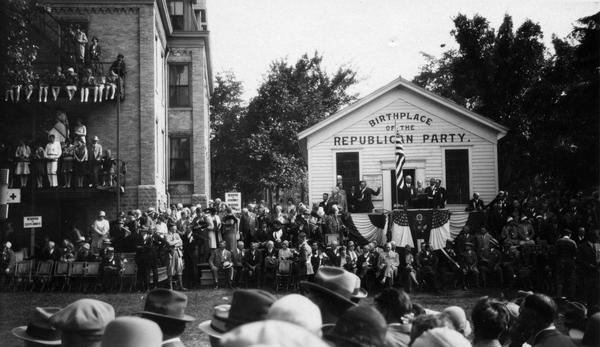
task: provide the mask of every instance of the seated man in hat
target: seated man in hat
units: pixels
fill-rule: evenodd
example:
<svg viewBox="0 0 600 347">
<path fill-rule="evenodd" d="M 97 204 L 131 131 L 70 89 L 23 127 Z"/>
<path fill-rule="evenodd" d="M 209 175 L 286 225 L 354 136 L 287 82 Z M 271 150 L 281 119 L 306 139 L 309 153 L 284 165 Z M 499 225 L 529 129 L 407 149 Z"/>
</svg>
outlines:
<svg viewBox="0 0 600 347">
<path fill-rule="evenodd" d="M 230 251 L 226 249 L 226 241 L 219 241 L 218 248 L 213 251 L 210 256 L 209 261 L 209 265 L 211 269 L 216 289 L 219 285 L 219 273 L 226 273 L 228 285 L 231 285 L 233 278 L 233 270 L 232 255 Z"/>
<path fill-rule="evenodd" d="M 70 304 L 50 317 L 50 323 L 53 327 L 62 332 L 62 346 L 69 347 L 100 347 L 103 334 L 105 329 L 109 322 L 115 319 L 115 313 L 114 309 L 110 304 L 94 299 L 80 299 Z"/>
<path fill-rule="evenodd" d="M 163 335 L 163 342 L 162 346 L 177 347 L 185 347 L 180 337 L 186 329 L 186 324 L 195 320 L 195 318 L 184 313 L 187 306 L 188 299 L 186 295 L 180 292 L 167 289 L 156 289 L 148 293 L 143 311 L 139 312 L 143 318 L 148 319 L 157 323 L 161 330 Z"/>
<path fill-rule="evenodd" d="M 400 263 L 398 253 L 397 253 L 391 249 L 391 243 L 387 242 L 384 247 L 384 252 L 379 256 L 378 263 L 378 267 L 380 280 L 382 284 L 388 283 L 390 286 L 394 284 L 394 280 L 398 277 L 398 267 Z"/>
<path fill-rule="evenodd" d="M 109 291 L 116 286 L 115 285 L 118 281 L 119 275 L 123 267 L 122 261 L 119 256 L 115 256 L 114 247 L 107 247 L 101 261 L 99 273 L 102 280 L 102 287 L 104 291 Z"/>
</svg>

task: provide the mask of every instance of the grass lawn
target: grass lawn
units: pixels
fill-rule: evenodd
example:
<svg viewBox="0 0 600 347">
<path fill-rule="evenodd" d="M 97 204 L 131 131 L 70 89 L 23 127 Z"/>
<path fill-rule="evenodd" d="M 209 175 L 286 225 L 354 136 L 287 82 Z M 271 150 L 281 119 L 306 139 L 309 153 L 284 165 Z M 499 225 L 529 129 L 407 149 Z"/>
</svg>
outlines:
<svg viewBox="0 0 600 347">
<path fill-rule="evenodd" d="M 14 327 L 27 324 L 27 318 L 32 308 L 38 306 L 54 306 L 63 307 L 77 299 L 86 298 L 92 298 L 104 301 L 113 305 L 118 316 L 133 314 L 143 308 L 145 294 L 137 293 L 100 294 L 62 293 L 53 293 L 21 292 L 11 293 L 1 292 L 0 297 L 0 346 L 22 346 L 21 341 L 13 337 L 10 331 Z M 197 327 L 199 323 L 210 318 L 212 314 L 212 307 L 216 305 L 230 302 L 232 291 L 228 289 L 203 289 L 186 292 L 189 301 L 186 313 L 197 318 L 196 322 L 189 324 L 182 338 L 183 342 L 190 346 L 210 346 L 208 339 Z M 430 309 L 439 310 L 452 305 L 457 305 L 463 307 L 469 315 L 476 298 L 485 295 L 493 295 L 498 293 L 487 293 L 479 291 L 451 291 L 441 295 L 423 294 L 412 295 L 413 301 L 421 304 Z M 370 297 L 365 300 L 366 303 L 372 303 L 372 298 Z"/>
</svg>

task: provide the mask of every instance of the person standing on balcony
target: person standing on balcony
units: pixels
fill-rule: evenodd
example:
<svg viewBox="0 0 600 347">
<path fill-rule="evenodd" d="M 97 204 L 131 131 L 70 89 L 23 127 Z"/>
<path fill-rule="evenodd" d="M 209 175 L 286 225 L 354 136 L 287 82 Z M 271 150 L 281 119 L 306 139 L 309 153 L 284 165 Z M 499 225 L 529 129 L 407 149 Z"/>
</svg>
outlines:
<svg viewBox="0 0 600 347">
<path fill-rule="evenodd" d="M 94 135 L 89 151 L 90 158 L 89 158 L 92 177 L 92 183 L 88 186 L 92 187 L 93 185 L 94 187 L 99 185 L 99 177 L 100 171 L 102 164 L 102 157 L 103 151 L 102 147 L 99 143 L 99 138 Z"/>
<path fill-rule="evenodd" d="M 69 101 L 72 100 L 77 90 L 77 86 L 79 83 L 79 78 L 77 74 L 74 69 L 75 68 L 69 67 L 65 76 L 66 90 L 68 95 Z"/>
<path fill-rule="evenodd" d="M 88 58 L 91 66 L 95 74 L 102 73 L 102 67 L 100 63 L 101 50 L 101 46 L 99 44 L 99 39 L 95 36 L 91 39 L 91 43 L 88 48 Z"/>
<path fill-rule="evenodd" d="M 77 118 L 74 128 L 74 132 L 73 130 L 75 136 L 74 140 L 76 141 L 80 141 L 85 144 L 86 142 L 87 129 L 86 127 L 83 123 L 81 118 Z"/>
<path fill-rule="evenodd" d="M 121 101 L 124 97 L 124 78 L 125 80 L 127 74 L 126 65 L 124 61 L 124 57 L 122 54 L 118 54 L 117 58 L 112 64 L 110 70 L 119 77 L 118 79 Z"/>
<path fill-rule="evenodd" d="M 62 188 L 71 188 L 71 184 L 73 172 L 74 152 L 74 146 L 69 138 L 67 139 L 62 148 L 61 167 L 61 171 L 63 175 L 64 184 Z"/>
<path fill-rule="evenodd" d="M 85 62 L 86 44 L 88 43 L 88 39 L 86 35 L 81 29 L 81 27 L 77 25 L 75 33 L 76 51 L 78 62 L 83 65 Z"/>
<path fill-rule="evenodd" d="M 24 140 L 20 139 L 19 144 L 15 152 L 16 166 L 15 174 L 20 177 L 21 188 L 25 188 L 27 185 L 28 178 L 30 174 L 30 164 L 31 148 L 25 144 Z"/>
<path fill-rule="evenodd" d="M 104 240 L 108 240 L 109 237 L 110 225 L 108 221 L 105 217 L 106 215 L 104 211 L 100 211 L 97 218 L 93 223 L 91 227 L 93 232 L 92 235 L 92 249 L 94 253 L 95 253 L 102 248 Z"/>
<path fill-rule="evenodd" d="M 84 179 L 87 175 L 88 171 L 88 151 L 84 141 L 76 140 L 76 144 L 74 150 L 74 155 L 75 163 L 74 167 L 76 178 L 76 184 L 78 188 L 82 188 L 84 184 Z"/>
<path fill-rule="evenodd" d="M 55 135 L 51 133 L 48 137 L 49 140 L 46 146 L 45 153 L 45 157 L 47 161 L 46 166 L 48 179 L 51 187 L 53 188 L 58 186 L 57 170 L 58 164 L 58 160 L 62 153 L 61 144 L 57 141 L 55 141 Z"/>
</svg>

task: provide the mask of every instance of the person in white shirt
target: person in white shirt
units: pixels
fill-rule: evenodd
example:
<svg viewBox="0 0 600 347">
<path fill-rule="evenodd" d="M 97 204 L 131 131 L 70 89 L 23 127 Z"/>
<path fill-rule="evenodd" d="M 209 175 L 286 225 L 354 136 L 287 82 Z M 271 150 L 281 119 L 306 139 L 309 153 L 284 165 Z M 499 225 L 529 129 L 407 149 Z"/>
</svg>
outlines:
<svg viewBox="0 0 600 347">
<path fill-rule="evenodd" d="M 104 211 L 100 211 L 98 217 L 92 225 L 93 234 L 92 237 L 92 248 L 94 252 L 98 251 L 102 247 L 104 239 L 108 239 L 109 235 L 110 226 L 108 221 L 105 217 L 106 215 Z"/>
<path fill-rule="evenodd" d="M 58 185 L 57 171 L 58 165 L 58 160 L 62 154 L 61 146 L 59 142 L 55 141 L 55 135 L 51 134 L 48 136 L 49 141 L 45 149 L 45 157 L 47 160 L 46 166 L 48 179 L 51 187 L 57 187 Z"/>
</svg>

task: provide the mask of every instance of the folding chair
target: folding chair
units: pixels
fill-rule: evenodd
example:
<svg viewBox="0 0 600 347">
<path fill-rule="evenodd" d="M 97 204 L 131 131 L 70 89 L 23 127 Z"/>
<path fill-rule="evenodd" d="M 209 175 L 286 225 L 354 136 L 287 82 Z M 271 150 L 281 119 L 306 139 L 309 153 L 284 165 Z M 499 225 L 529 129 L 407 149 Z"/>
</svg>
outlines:
<svg viewBox="0 0 600 347">
<path fill-rule="evenodd" d="M 43 261 L 38 263 L 37 269 L 34 275 L 34 283 L 31 289 L 33 291 L 37 283 L 41 284 L 40 288 L 40 292 L 43 292 L 47 285 L 51 282 L 54 266 L 54 261 Z"/>
<path fill-rule="evenodd" d="M 32 278 L 32 273 L 34 265 L 34 260 L 27 260 L 16 263 L 13 281 L 13 291 L 15 291 L 19 285 L 22 285 L 23 290 L 26 290 L 28 286 L 32 284 L 33 279 Z"/>
<path fill-rule="evenodd" d="M 130 292 L 136 287 L 137 277 L 137 265 L 132 261 L 123 262 L 123 267 L 120 273 L 120 280 L 119 291 L 122 291 L 125 280 L 129 280 L 130 284 L 129 290 Z"/>
<path fill-rule="evenodd" d="M 52 288 L 57 287 L 58 281 L 58 280 L 62 280 L 62 284 L 61 291 L 64 291 L 65 287 L 68 285 L 68 281 L 69 269 L 71 263 L 69 262 L 57 262 L 55 265 L 52 280 Z"/>
<path fill-rule="evenodd" d="M 96 290 L 100 281 L 99 282 L 99 278 L 100 262 L 87 262 L 86 264 L 85 271 L 83 277 L 83 279 L 86 285 L 86 289 L 84 291 L 91 285 L 93 290 Z"/>
<path fill-rule="evenodd" d="M 81 285 L 80 287 L 82 291 L 83 289 L 83 283 L 82 283 L 85 272 L 85 262 L 74 262 L 69 265 L 67 280 L 67 284 L 69 291 L 71 291 L 72 285 L 78 281 L 79 281 Z"/>
<path fill-rule="evenodd" d="M 292 271 L 293 259 L 279 259 L 278 266 L 276 274 L 275 283 L 275 289 L 277 293 L 281 286 L 281 285 L 285 283 L 285 287 L 286 291 L 289 290 L 290 286 L 292 282 Z"/>
</svg>

